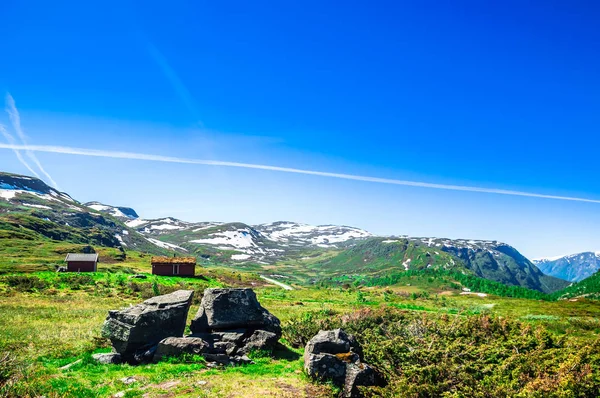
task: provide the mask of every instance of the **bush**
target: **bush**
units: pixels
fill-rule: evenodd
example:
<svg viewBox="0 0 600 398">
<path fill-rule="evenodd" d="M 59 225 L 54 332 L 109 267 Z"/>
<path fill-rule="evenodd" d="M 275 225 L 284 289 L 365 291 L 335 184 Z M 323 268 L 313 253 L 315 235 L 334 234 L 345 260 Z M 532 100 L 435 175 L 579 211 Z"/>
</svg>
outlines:
<svg viewBox="0 0 600 398">
<path fill-rule="evenodd" d="M 375 367 L 387 380 L 387 386 L 368 388 L 367 396 L 402 397 L 516 397 L 600 397 L 600 340 L 589 344 L 564 337 L 557 337 L 542 326 L 534 327 L 526 323 L 487 315 L 455 316 L 429 313 L 421 314 L 392 309 L 378 310 L 365 310 L 342 316 L 328 316 L 312 313 L 284 324 L 283 337 L 296 346 L 302 346 L 320 330 L 340 327 L 356 336 L 363 348 L 366 362 Z"/>
<path fill-rule="evenodd" d="M 35 276 L 15 275 L 3 277 L 4 282 L 10 287 L 18 291 L 25 292 L 30 292 L 37 291 L 45 289 L 49 287 L 49 283 Z"/>
</svg>

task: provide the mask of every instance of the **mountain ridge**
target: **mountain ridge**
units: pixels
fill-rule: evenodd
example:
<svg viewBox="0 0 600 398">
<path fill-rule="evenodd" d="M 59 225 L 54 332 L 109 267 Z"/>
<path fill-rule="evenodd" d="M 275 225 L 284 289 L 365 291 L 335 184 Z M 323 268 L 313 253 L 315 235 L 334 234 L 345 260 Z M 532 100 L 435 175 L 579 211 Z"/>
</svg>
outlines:
<svg viewBox="0 0 600 398">
<path fill-rule="evenodd" d="M 351 264 L 358 269 L 369 269 L 369 264 L 385 264 L 385 257 L 393 258 L 392 269 L 407 270 L 419 263 L 425 267 L 459 263 L 475 275 L 506 284 L 525 287 L 548 293 L 566 286 L 567 282 L 543 274 L 539 268 L 510 245 L 497 241 L 422 237 L 378 237 L 360 228 L 334 225 L 311 225 L 288 221 L 282 221 L 253 225 L 237 222 L 189 222 L 170 217 L 154 219 L 141 219 L 135 210 L 129 207 L 107 205 L 97 201 L 81 204 L 66 194 L 58 192 L 41 181 L 31 177 L 0 173 L 0 213 L 21 213 L 20 218 L 37 217 L 59 225 L 65 239 L 75 239 L 79 243 L 97 244 L 156 253 L 175 252 L 197 256 L 209 262 L 217 262 L 240 267 L 277 267 L 287 263 L 294 263 L 303 272 L 311 268 L 318 274 L 320 265 L 339 264 L 343 272 L 350 271 L 344 264 Z M 407 240 L 402 250 L 392 250 L 385 246 L 400 239 Z M 101 239 L 85 241 L 87 236 L 101 236 Z M 47 235 L 54 239 L 59 235 Z"/>
<path fill-rule="evenodd" d="M 579 282 L 595 274 L 600 268 L 600 252 L 583 252 L 564 256 L 545 258 L 540 258 L 532 260 L 535 265 L 546 274 L 550 275 L 573 282 Z"/>
</svg>

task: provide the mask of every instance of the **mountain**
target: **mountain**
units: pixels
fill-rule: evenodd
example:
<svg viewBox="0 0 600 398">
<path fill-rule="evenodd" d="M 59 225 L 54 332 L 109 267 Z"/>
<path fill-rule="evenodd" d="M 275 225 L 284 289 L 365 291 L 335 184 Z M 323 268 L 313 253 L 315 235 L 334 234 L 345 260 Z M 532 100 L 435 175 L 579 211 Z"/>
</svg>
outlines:
<svg viewBox="0 0 600 398">
<path fill-rule="evenodd" d="M 35 178 L 0 172 L 0 238 L 17 239 L 46 239 L 116 248 L 127 248 L 155 254 L 165 254 L 172 249 L 161 242 L 157 243 L 128 227 L 121 220 L 121 214 L 109 211 L 107 206 L 99 211 L 78 202 L 67 194 L 50 187 L 40 180 Z M 127 214 L 133 216 L 135 212 L 120 208 L 113 208 L 126 210 L 122 213 L 127 218 Z"/>
<path fill-rule="evenodd" d="M 592 275 L 578 282 L 572 284 L 566 288 L 554 293 L 554 297 L 562 299 L 572 299 L 581 297 L 591 299 L 600 299 L 600 270 Z"/>
<path fill-rule="evenodd" d="M 554 276 L 572 282 L 577 282 L 589 277 L 600 269 L 600 252 L 585 252 L 567 256 L 548 258 L 542 258 L 533 260 L 534 264 L 545 274 Z"/>
<path fill-rule="evenodd" d="M 567 287 L 568 282 L 542 273 L 534 264 L 519 253 L 515 248 L 500 242 L 456 239 L 434 238 L 400 237 L 402 238 L 378 238 L 359 243 L 333 257 L 318 264 L 317 268 L 339 272 L 355 273 L 360 271 L 377 270 L 388 272 L 396 272 L 400 270 L 417 270 L 429 268 L 442 268 L 447 270 L 464 271 L 486 279 L 512 286 L 519 286 L 548 293 Z"/>
<path fill-rule="evenodd" d="M 566 287 L 567 282 L 544 274 L 537 267 L 514 248 L 501 242 L 438 238 L 396 237 L 376 237 L 371 233 L 355 227 L 330 225 L 310 225 L 287 221 L 256 225 L 234 222 L 189 222 L 170 217 L 155 219 L 143 219 L 131 208 L 104 204 L 99 202 L 79 203 L 67 194 L 57 191 L 38 179 L 0 172 L 0 238 L 19 239 L 44 239 L 117 248 L 124 252 L 129 249 L 150 253 L 165 254 L 176 252 L 195 255 L 205 263 L 218 263 L 261 272 L 276 270 L 278 274 L 298 277 L 305 281 L 326 277 L 364 273 L 373 274 L 441 267 L 471 274 L 508 285 L 519 286 L 548 293 Z"/>
<path fill-rule="evenodd" d="M 247 224 L 237 222 L 233 223 L 207 222 L 191 223 L 168 217 L 159 219 L 148 220 L 138 219 L 126 221 L 126 225 L 147 236 L 195 252 L 200 248 L 214 249 L 229 252 L 230 259 L 236 262 L 255 262 L 269 264 L 274 263 L 283 258 L 290 257 L 316 249 L 329 249 L 345 247 L 353 242 L 372 236 L 369 232 L 353 227 L 326 225 L 316 226 L 284 221 L 252 226 Z"/>
<path fill-rule="evenodd" d="M 466 268 L 472 271 L 478 276 L 508 285 L 523 287 L 549 293 L 566 287 L 568 283 L 561 279 L 546 275 L 536 266 L 513 247 L 502 242 L 492 241 L 434 238 L 409 238 L 429 247 L 438 247 L 445 252 L 449 253 L 460 259 L 465 264 Z"/>
</svg>

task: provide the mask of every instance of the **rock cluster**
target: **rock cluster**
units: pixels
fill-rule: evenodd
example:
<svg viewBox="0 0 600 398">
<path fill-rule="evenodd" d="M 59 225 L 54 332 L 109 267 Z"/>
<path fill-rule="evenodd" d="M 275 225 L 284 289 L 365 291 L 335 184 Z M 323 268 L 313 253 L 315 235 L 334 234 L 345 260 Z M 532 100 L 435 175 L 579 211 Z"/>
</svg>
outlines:
<svg viewBox="0 0 600 398">
<path fill-rule="evenodd" d="M 357 386 L 374 386 L 376 382 L 376 372 L 368 365 L 362 362 L 362 350 L 353 336 L 345 333 L 341 328 L 329 331 L 321 331 L 306 344 L 304 359 L 304 367 L 306 372 L 310 377 L 322 381 L 329 381 L 341 388 L 344 397 L 357 397 L 361 396 Z"/>
<path fill-rule="evenodd" d="M 169 294 L 152 298 L 132 307 L 119 311 L 110 311 L 102 330 L 103 336 L 110 338 L 113 348 L 113 354 L 96 354 L 95 359 L 102 363 L 117 363 L 124 361 L 131 363 L 158 361 L 165 357 L 186 354 L 201 354 L 207 361 L 222 364 L 251 362 L 247 354 L 253 350 L 273 349 L 281 336 L 281 329 L 279 320 L 260 305 L 252 289 L 206 289 L 203 296 L 200 307 L 190 326 L 191 335 L 183 337 L 188 312 L 192 301 L 193 291 L 182 290 Z"/>
</svg>

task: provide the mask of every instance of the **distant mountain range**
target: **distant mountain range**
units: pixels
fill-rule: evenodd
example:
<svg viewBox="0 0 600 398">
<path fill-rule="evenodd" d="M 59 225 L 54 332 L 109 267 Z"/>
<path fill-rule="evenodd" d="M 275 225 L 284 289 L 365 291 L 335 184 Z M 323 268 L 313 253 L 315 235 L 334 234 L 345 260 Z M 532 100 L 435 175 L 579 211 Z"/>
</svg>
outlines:
<svg viewBox="0 0 600 398">
<path fill-rule="evenodd" d="M 542 258 L 533 260 L 534 264 L 546 274 L 572 282 L 577 282 L 589 277 L 600 270 L 600 252 L 584 252 L 567 256 L 548 258 Z"/>
<path fill-rule="evenodd" d="M 195 255 L 204 262 L 262 271 L 266 269 L 277 274 L 302 276 L 307 280 L 317 280 L 320 276 L 365 273 L 381 273 L 432 267 L 453 268 L 505 284 L 525 287 L 551 293 L 568 285 L 566 281 L 546 275 L 533 263 L 523 256 L 514 248 L 501 242 L 457 239 L 403 237 L 379 237 L 356 227 L 328 225 L 315 226 L 286 221 L 255 225 L 241 223 L 203 222 L 187 222 L 170 217 L 158 219 L 141 219 L 134 209 L 95 202 L 80 203 L 69 196 L 50 187 L 40 180 L 30 177 L 4 173 L 0 173 L 0 235 L 13 238 L 27 234 L 29 240 L 39 236 L 52 239 L 161 254 L 176 252 Z"/>
</svg>

